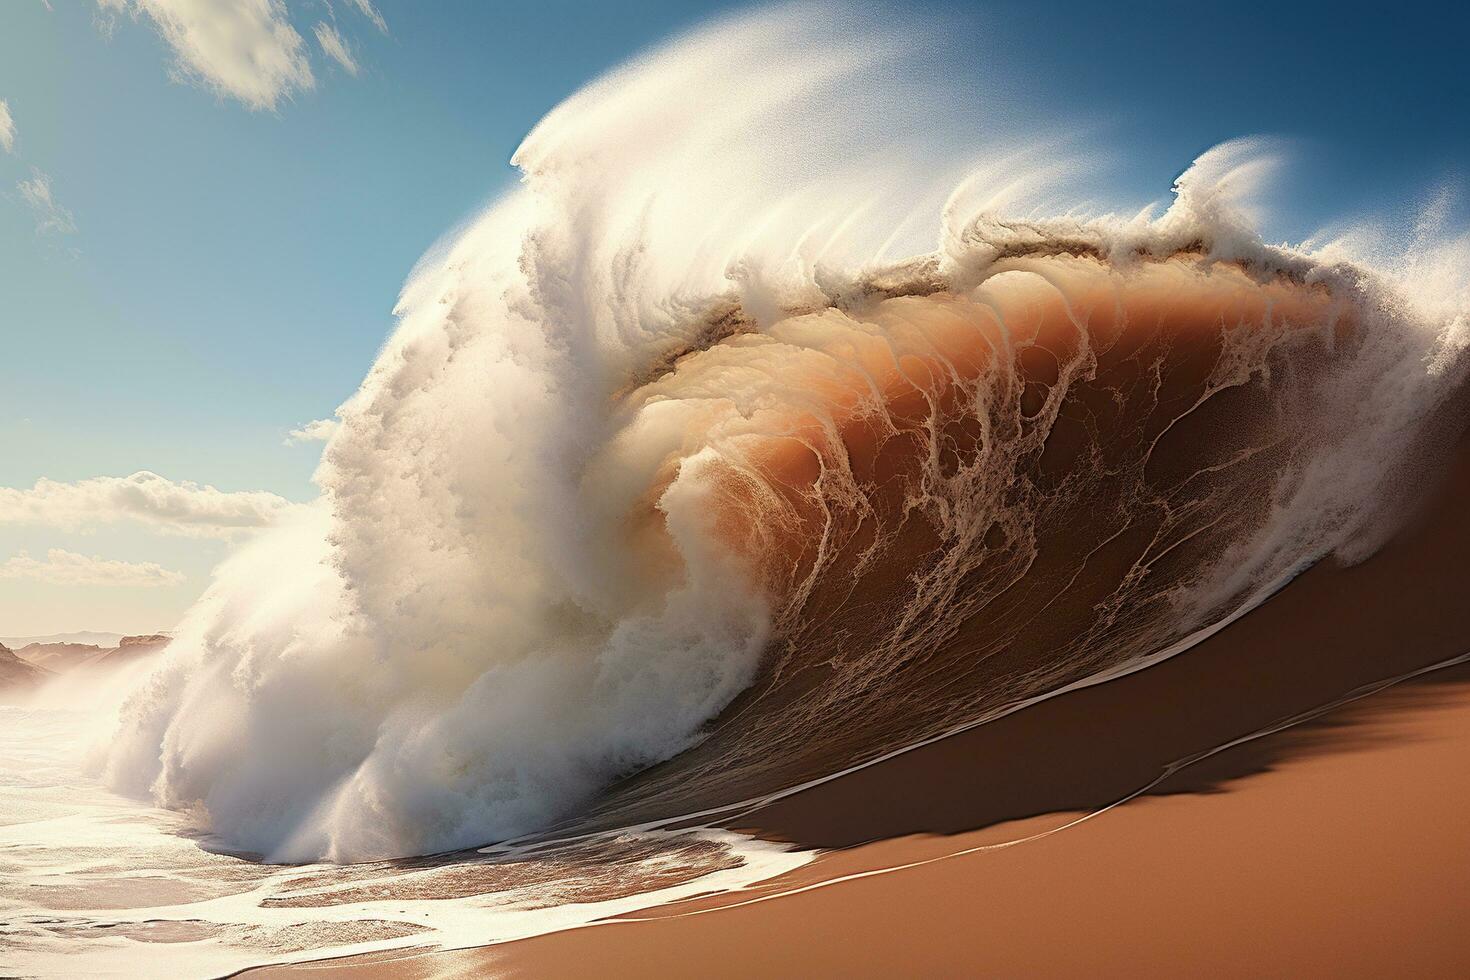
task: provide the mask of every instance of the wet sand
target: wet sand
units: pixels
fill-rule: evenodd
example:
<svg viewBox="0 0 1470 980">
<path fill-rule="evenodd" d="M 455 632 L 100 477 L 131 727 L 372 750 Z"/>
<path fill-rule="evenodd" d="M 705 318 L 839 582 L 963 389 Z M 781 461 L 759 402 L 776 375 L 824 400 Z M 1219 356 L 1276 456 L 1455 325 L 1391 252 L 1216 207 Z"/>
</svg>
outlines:
<svg viewBox="0 0 1470 980">
<path fill-rule="evenodd" d="M 1376 976 L 1391 973 L 1442 976 L 1470 974 L 1470 936 L 1463 927 L 1470 891 L 1470 666 L 1449 667 L 1374 692 L 1373 685 L 1470 652 L 1470 508 L 1470 454 L 1462 450 L 1437 504 L 1379 554 L 1355 568 L 1316 567 L 1254 612 L 1183 655 L 1137 674 L 1068 694 L 777 802 L 738 820 L 737 827 L 802 846 L 834 849 L 806 868 L 754 892 L 650 910 L 638 917 L 484 949 L 294 968 L 365 976 L 643 976 L 1143 975 Z M 1247 738 L 1173 774 L 1134 800 L 1072 825 L 1149 785 L 1177 761 Z M 1286 731 L 1250 737 L 1302 713 L 1320 709 L 1356 697 Z"/>
<path fill-rule="evenodd" d="M 1462 809 L 1470 796 L 1470 675 L 1460 672 L 1460 683 L 1381 695 L 1380 705 L 1337 719 L 1355 729 L 1356 745 L 1291 760 L 1218 796 L 1173 796 L 1141 800 L 1042 839 L 709 914 L 617 923 L 421 964 L 434 972 L 485 969 L 510 977 L 611 976 L 944 976 L 967 975 L 1464 976 L 1470 967 L 1463 916 L 1470 903 L 1470 835 Z M 890 866 L 1046 830 L 1057 818 L 1036 818 L 951 837 L 894 839 L 831 855 L 819 869 L 830 875 Z"/>
</svg>

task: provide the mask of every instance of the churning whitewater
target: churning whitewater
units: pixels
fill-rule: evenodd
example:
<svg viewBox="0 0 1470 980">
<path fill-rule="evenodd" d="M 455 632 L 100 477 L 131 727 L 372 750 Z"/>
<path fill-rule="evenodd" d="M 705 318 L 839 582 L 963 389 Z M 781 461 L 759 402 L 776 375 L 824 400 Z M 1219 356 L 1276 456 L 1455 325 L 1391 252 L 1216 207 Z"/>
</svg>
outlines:
<svg viewBox="0 0 1470 980">
<path fill-rule="evenodd" d="M 922 80 L 915 43 L 880 42 L 860 23 L 834 33 L 831 11 L 782 9 L 696 31 L 591 85 L 551 112 L 516 152 L 522 183 L 424 258 L 401 293 L 398 327 L 341 417 L 317 475 L 322 499 L 227 560 L 157 668 L 130 696 L 98 762 L 112 787 L 186 813 L 226 847 L 277 862 L 366 860 L 482 845 L 578 820 L 617 824 L 732 804 L 852 766 L 1104 672 L 1126 669 L 1259 600 L 1312 560 L 1365 557 L 1387 531 L 1426 442 L 1450 435 L 1444 405 L 1465 379 L 1467 246 L 1423 222 L 1409 256 L 1389 265 L 1344 241 L 1310 247 L 1265 246 L 1248 207 L 1274 156 L 1270 144 L 1242 139 L 1205 152 L 1178 180 L 1167 208 L 1084 216 L 1067 205 L 1089 193 L 1083 149 L 1054 133 L 1030 133 L 973 105 Z"/>
</svg>

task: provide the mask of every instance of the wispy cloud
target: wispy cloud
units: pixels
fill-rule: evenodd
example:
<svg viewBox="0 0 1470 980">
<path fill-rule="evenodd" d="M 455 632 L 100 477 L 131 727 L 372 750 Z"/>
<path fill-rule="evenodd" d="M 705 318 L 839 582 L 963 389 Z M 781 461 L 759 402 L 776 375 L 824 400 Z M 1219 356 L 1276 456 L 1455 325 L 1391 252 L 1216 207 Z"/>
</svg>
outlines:
<svg viewBox="0 0 1470 980">
<path fill-rule="evenodd" d="M 8 153 L 14 153 L 16 131 L 13 118 L 7 100 L 0 100 L 0 146 Z"/>
<path fill-rule="evenodd" d="M 72 212 L 58 204 L 53 196 L 50 176 L 36 168 L 32 168 L 32 179 L 19 181 L 17 186 L 22 198 L 31 209 L 37 221 L 36 230 L 38 234 L 71 234 L 77 231 Z"/>
<path fill-rule="evenodd" d="M 96 0 L 103 13 L 129 13 L 135 18 L 146 15 L 175 54 L 174 77 L 195 83 L 256 110 L 272 109 L 297 92 L 313 89 L 315 82 L 302 36 L 291 26 L 283 0 Z"/>
<path fill-rule="evenodd" d="M 155 587 L 179 584 L 186 580 L 184 575 L 151 562 L 135 563 L 80 554 L 59 549 L 49 549 L 44 560 L 32 558 L 24 551 L 0 564 L 0 579 L 32 579 L 51 584 L 141 587 Z"/>
<path fill-rule="evenodd" d="M 373 23 L 382 34 L 388 34 L 388 28 L 384 19 L 370 0 L 348 0 L 348 2 Z"/>
<path fill-rule="evenodd" d="M 149 20 L 174 53 L 173 78 L 201 86 L 224 98 L 233 98 L 253 110 L 272 110 L 298 93 L 312 90 L 317 84 L 307 44 L 292 23 L 286 0 L 96 0 L 99 13 L 98 27 L 111 38 L 120 15 Z M 318 22 L 312 30 L 323 54 L 355 77 L 362 68 L 351 43 L 338 27 L 332 2 L 324 3 L 330 19 Z M 371 0 L 342 0 L 369 21 L 381 34 L 388 35 L 388 25 Z M 309 8 L 314 4 L 300 3 L 296 9 Z"/>
<path fill-rule="evenodd" d="M 322 419 L 309 422 L 298 428 L 290 430 L 287 437 L 284 441 L 285 445 L 296 445 L 301 443 L 328 440 L 338 427 L 339 423 L 333 419 Z"/>
<path fill-rule="evenodd" d="M 358 76 L 360 69 L 347 44 L 336 27 L 325 22 L 319 22 L 314 28 L 314 33 L 323 52 L 353 76 Z"/>
<path fill-rule="evenodd" d="M 69 530 L 87 530 L 101 525 L 125 522 L 141 523 L 163 533 L 194 537 L 230 538 L 277 523 L 299 507 L 273 493 L 262 491 L 229 492 L 187 481 L 175 482 L 145 470 L 126 477 L 100 477 L 67 483 L 42 478 L 30 489 L 0 488 L 0 524 L 38 524 Z"/>
</svg>

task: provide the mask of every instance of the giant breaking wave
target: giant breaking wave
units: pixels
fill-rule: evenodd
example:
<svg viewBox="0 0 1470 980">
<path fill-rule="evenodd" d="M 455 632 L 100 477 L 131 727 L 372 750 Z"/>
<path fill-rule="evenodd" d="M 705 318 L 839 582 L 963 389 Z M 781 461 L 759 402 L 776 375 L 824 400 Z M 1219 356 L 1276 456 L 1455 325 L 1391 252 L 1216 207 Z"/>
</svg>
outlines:
<svg viewBox="0 0 1470 980">
<path fill-rule="evenodd" d="M 1394 263 L 1349 262 L 1346 246 L 1265 246 L 1245 207 L 1269 162 L 1269 146 L 1242 140 L 1206 152 L 1178 181 L 1166 210 L 1083 217 L 1052 203 L 1085 173 L 1075 146 L 989 118 L 971 96 L 921 84 L 913 45 L 874 41 L 860 24 L 831 29 L 833 10 L 782 10 L 722 23 L 686 37 L 595 83 L 549 114 L 515 155 L 523 183 L 425 258 L 402 293 L 399 324 L 326 449 L 310 513 L 231 557 L 183 626 L 163 665 L 128 701 L 105 763 L 112 785 L 197 814 L 224 844 L 275 860 L 354 860 L 455 849 L 541 830 L 580 815 L 605 822 L 661 819 L 780 791 L 1183 647 L 1191 636 L 1248 608 L 1313 560 L 1371 553 L 1451 418 L 1445 407 L 1465 378 L 1465 240 L 1411 243 Z"/>
</svg>

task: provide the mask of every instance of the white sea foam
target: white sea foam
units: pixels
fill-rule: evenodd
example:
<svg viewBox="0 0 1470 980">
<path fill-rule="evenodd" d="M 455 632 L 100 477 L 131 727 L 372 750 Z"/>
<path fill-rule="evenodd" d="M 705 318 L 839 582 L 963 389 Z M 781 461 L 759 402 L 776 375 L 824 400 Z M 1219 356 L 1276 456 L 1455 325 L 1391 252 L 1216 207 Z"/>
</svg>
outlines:
<svg viewBox="0 0 1470 980">
<path fill-rule="evenodd" d="M 271 866 L 201 849 L 181 816 L 107 793 L 77 770 L 89 713 L 56 707 L 24 708 L 0 706 L 0 843 L 6 870 L 0 881 L 0 973 L 51 977 L 219 977 L 253 966 L 407 949 L 449 950 L 481 946 L 576 927 L 668 900 L 741 889 L 801 866 L 812 856 L 722 831 L 630 831 L 562 845 L 498 848 L 495 853 L 413 864 Z"/>
</svg>

